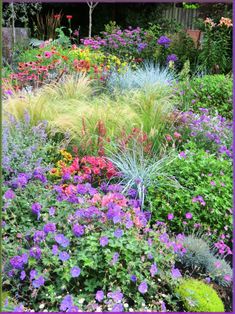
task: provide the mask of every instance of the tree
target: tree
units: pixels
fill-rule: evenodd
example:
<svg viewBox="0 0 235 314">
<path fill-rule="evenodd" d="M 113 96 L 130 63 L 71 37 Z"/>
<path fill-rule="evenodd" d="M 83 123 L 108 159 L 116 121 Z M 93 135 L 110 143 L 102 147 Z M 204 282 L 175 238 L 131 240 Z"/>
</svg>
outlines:
<svg viewBox="0 0 235 314">
<path fill-rule="evenodd" d="M 88 37 L 91 38 L 92 26 L 92 14 L 95 8 L 98 4 L 98 2 L 94 2 L 93 0 L 92 1 L 88 1 L 87 3 L 89 7 L 89 33 Z"/>
</svg>

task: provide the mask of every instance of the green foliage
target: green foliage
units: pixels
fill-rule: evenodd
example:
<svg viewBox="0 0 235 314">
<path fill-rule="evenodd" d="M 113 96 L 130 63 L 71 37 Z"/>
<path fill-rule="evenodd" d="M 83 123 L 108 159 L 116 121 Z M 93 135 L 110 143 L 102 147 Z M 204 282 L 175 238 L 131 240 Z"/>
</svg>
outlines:
<svg viewBox="0 0 235 314">
<path fill-rule="evenodd" d="M 204 23 L 203 28 L 203 34 L 202 49 L 200 50 L 198 59 L 201 69 L 209 71 L 209 73 L 222 73 L 226 74 L 232 71 L 232 27 L 230 27 L 225 25 L 215 24 L 212 19 L 212 22 Z"/>
<path fill-rule="evenodd" d="M 176 54 L 179 60 L 177 63 L 177 70 L 181 70 L 186 61 L 189 60 L 192 72 L 195 68 L 197 63 L 197 58 L 198 52 L 192 39 L 185 31 L 180 31 L 176 33 L 168 36 L 172 39 L 172 41 L 169 47 L 168 55 L 169 54 Z"/>
<path fill-rule="evenodd" d="M 211 112 L 215 113 L 216 110 L 221 116 L 231 119 L 232 117 L 232 88 L 233 84 L 231 76 L 219 75 L 206 75 L 200 78 L 194 78 L 188 82 L 184 82 L 180 83 L 178 96 L 179 98 L 179 107 L 188 109 L 189 108 L 193 108 L 193 110 L 197 110 L 199 108 L 208 108 Z"/>
<path fill-rule="evenodd" d="M 193 227 L 195 223 L 201 224 L 202 229 L 214 231 L 211 235 L 212 239 L 217 239 L 218 236 L 223 233 L 226 227 L 228 235 L 232 235 L 232 218 L 231 214 L 232 202 L 232 164 L 231 160 L 227 160 L 222 157 L 218 158 L 205 152 L 197 148 L 196 144 L 190 143 L 183 148 L 187 158 L 180 157 L 176 159 L 168 166 L 168 174 L 174 176 L 181 186 L 178 190 L 172 187 L 161 187 L 157 188 L 154 186 L 148 189 L 146 200 L 146 208 L 151 209 L 153 221 L 159 220 L 166 221 L 168 213 L 174 213 L 174 219 L 169 222 L 170 229 L 175 232 L 181 232 L 186 228 L 182 221 L 186 221 L 188 230 Z M 185 219 L 185 215 L 188 211 L 194 216 L 189 220 Z M 202 203 L 193 199 L 200 195 L 203 199 Z"/>
<path fill-rule="evenodd" d="M 211 286 L 207 285 L 201 281 L 196 280 L 192 279 L 188 279 L 183 281 L 176 290 L 179 296 L 182 300 L 184 304 L 185 308 L 188 312 L 224 312 L 224 306 L 222 301 L 216 292 Z"/>
</svg>

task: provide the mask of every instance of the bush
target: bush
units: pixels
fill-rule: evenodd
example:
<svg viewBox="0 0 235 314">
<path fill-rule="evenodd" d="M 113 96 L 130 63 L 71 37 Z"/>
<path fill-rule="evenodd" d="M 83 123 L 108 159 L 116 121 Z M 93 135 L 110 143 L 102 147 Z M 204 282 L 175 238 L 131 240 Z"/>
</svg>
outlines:
<svg viewBox="0 0 235 314">
<path fill-rule="evenodd" d="M 152 212 L 153 221 L 157 220 L 166 221 L 169 213 L 174 214 L 174 219 L 169 222 L 169 226 L 172 231 L 179 232 L 193 228 L 199 224 L 202 229 L 213 231 L 210 238 L 215 239 L 226 231 L 228 237 L 231 237 L 232 231 L 232 162 L 222 157 L 218 158 L 205 152 L 205 151 L 196 149 L 196 144 L 190 143 L 185 146 L 177 159 L 168 166 L 168 174 L 174 176 L 181 186 L 178 190 L 170 186 L 166 188 L 166 186 L 158 187 L 153 186 L 148 189 L 145 206 Z M 187 213 L 192 214 L 186 216 Z M 230 241 L 227 237 L 226 241 Z"/>
<path fill-rule="evenodd" d="M 3 265 L 4 272 L 3 285 L 5 290 L 10 290 L 24 309 L 38 311 L 42 309 L 49 311 L 76 311 L 80 308 L 84 311 L 105 311 L 110 310 L 117 311 L 130 310 L 161 310 L 165 300 L 169 309 L 178 310 L 178 306 L 172 294 L 178 282 L 179 272 L 175 276 L 174 259 L 175 246 L 166 233 L 157 226 L 152 229 L 147 228 L 149 213 L 143 213 L 138 207 L 138 202 L 121 194 L 119 185 L 103 185 L 99 188 L 94 188 L 90 184 L 81 182 L 79 175 L 63 176 L 62 180 L 53 185 L 49 183 L 45 185 L 31 181 L 26 187 L 14 189 L 15 196 L 8 199 L 8 209 L 4 216 L 6 223 L 3 229 L 4 244 Z M 9 209 L 14 208 L 14 212 Z"/>
<path fill-rule="evenodd" d="M 200 114 L 196 114 L 192 111 L 188 111 L 177 114 L 175 118 L 176 122 L 175 129 L 171 132 L 177 131 L 177 133 L 181 135 L 180 139 L 182 143 L 178 143 L 178 148 L 183 144 L 190 141 L 196 143 L 198 148 L 206 150 L 211 153 L 219 155 L 227 156 L 228 158 L 232 158 L 232 122 L 227 120 L 220 116 L 212 116 L 206 108 L 200 108 Z"/>
<path fill-rule="evenodd" d="M 177 94 L 179 98 L 179 108 L 185 110 L 192 108 L 194 111 L 200 108 L 205 108 L 210 109 L 210 111 L 214 113 L 217 112 L 222 116 L 232 120 L 232 78 L 228 76 L 222 75 L 206 75 L 200 78 L 193 78 L 190 82 L 186 82 L 179 84 L 179 89 L 177 90 Z"/>
<path fill-rule="evenodd" d="M 200 281 L 192 279 L 188 279 L 183 281 L 177 289 L 177 293 L 182 300 L 187 311 L 192 312 L 224 312 L 224 306 L 222 301 L 213 288 Z"/>
</svg>

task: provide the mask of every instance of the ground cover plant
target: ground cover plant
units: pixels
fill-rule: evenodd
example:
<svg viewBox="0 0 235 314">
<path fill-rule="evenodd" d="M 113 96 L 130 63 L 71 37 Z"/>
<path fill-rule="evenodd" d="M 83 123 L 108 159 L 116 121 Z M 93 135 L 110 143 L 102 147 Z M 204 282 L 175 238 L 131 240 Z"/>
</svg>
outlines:
<svg viewBox="0 0 235 314">
<path fill-rule="evenodd" d="M 222 17 L 216 26 L 208 19 L 203 22 L 206 28 L 204 45 L 199 49 L 194 46 L 191 39 L 182 31 L 162 32 L 163 26 L 150 24 L 148 29 L 137 27 L 121 28 L 115 23 L 107 24 L 103 33 L 90 38 L 74 39 L 71 28 L 72 15 L 68 15 L 69 29 L 62 27 L 54 29 L 53 39 L 31 41 L 32 46 L 17 56 L 18 67 L 5 67 L 3 82 L 3 191 L 2 224 L 3 248 L 2 264 L 3 280 L 3 311 L 94 312 L 122 312 L 145 311 L 169 312 L 232 311 L 232 305 L 232 164 L 232 79 L 229 73 L 230 64 L 224 58 L 215 75 L 212 68 L 219 62 L 214 53 L 211 62 L 202 58 L 211 40 L 214 45 L 222 33 L 226 34 L 226 52 L 229 56 L 231 20 Z"/>
</svg>

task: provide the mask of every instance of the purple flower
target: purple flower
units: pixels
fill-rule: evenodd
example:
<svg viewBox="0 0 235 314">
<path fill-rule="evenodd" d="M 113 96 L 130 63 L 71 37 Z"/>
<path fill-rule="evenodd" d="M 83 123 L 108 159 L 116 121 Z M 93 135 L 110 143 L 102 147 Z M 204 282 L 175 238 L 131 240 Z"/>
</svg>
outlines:
<svg viewBox="0 0 235 314">
<path fill-rule="evenodd" d="M 70 241 L 62 234 L 57 234 L 55 237 L 55 241 L 63 247 L 65 248 L 69 246 L 70 245 Z"/>
<path fill-rule="evenodd" d="M 112 263 L 113 265 L 117 263 L 115 262 L 117 262 L 119 257 L 119 253 L 115 252 L 112 259 Z"/>
<path fill-rule="evenodd" d="M 79 310 L 79 308 L 77 306 L 73 305 L 69 308 L 69 312 L 78 312 Z"/>
<path fill-rule="evenodd" d="M 102 290 L 98 290 L 96 293 L 96 295 L 95 299 L 99 302 L 101 302 L 104 298 L 104 292 Z"/>
<path fill-rule="evenodd" d="M 57 245 L 53 245 L 52 248 L 52 253 L 53 255 L 57 255 L 58 253 L 58 246 Z"/>
<path fill-rule="evenodd" d="M 125 225 L 127 229 L 129 229 L 133 227 L 133 223 L 132 220 L 128 220 L 126 223 L 126 225 Z"/>
<path fill-rule="evenodd" d="M 55 212 L 55 208 L 53 207 L 52 206 L 49 210 L 49 214 L 50 216 L 54 216 Z"/>
<path fill-rule="evenodd" d="M 42 207 L 41 204 L 37 203 L 33 203 L 35 204 L 32 204 L 31 209 L 32 207 L 32 213 L 36 215 L 37 215 L 37 219 L 39 220 L 40 216 L 40 211 Z"/>
<path fill-rule="evenodd" d="M 174 217 L 175 216 L 171 213 L 169 213 L 168 216 L 168 220 L 172 220 Z"/>
<path fill-rule="evenodd" d="M 32 284 L 34 288 L 38 288 L 44 285 L 45 281 L 46 280 L 42 277 L 44 276 L 40 276 L 40 277 L 32 281 Z"/>
<path fill-rule="evenodd" d="M 30 281 L 33 280 L 37 275 L 39 273 L 35 270 L 31 270 L 30 273 Z"/>
<path fill-rule="evenodd" d="M 56 225 L 57 224 L 53 223 L 50 222 L 46 224 L 43 229 L 46 234 L 51 233 L 57 232 L 56 231 Z"/>
<path fill-rule="evenodd" d="M 168 37 L 164 36 L 161 36 L 157 41 L 158 44 L 165 47 L 166 48 L 170 46 L 168 45 L 172 42 L 171 41 Z"/>
<path fill-rule="evenodd" d="M 186 219 L 192 219 L 192 214 L 189 212 L 185 214 Z"/>
<path fill-rule="evenodd" d="M 25 271 L 21 271 L 20 275 L 20 279 L 23 280 L 25 279 L 26 275 Z"/>
<path fill-rule="evenodd" d="M 19 270 L 23 269 L 24 262 L 21 256 L 15 256 L 11 258 L 10 261 L 11 266 L 15 269 L 19 269 Z"/>
<path fill-rule="evenodd" d="M 73 227 L 73 232 L 76 237 L 81 237 L 84 233 L 84 226 L 77 224 L 76 223 Z"/>
<path fill-rule="evenodd" d="M 161 305 L 161 312 L 166 312 L 166 308 L 165 303 L 164 301 L 160 301 Z"/>
<path fill-rule="evenodd" d="M 67 261 L 70 257 L 70 255 L 66 252 L 60 252 L 59 255 L 59 259 L 63 262 Z"/>
<path fill-rule="evenodd" d="M 174 266 L 171 270 L 172 277 L 177 279 L 178 278 L 182 277 L 182 276 L 178 268 L 174 268 Z"/>
<path fill-rule="evenodd" d="M 29 252 L 29 255 L 34 258 L 36 259 L 40 259 L 41 257 L 41 249 L 39 247 L 35 246 L 36 247 L 32 247 Z"/>
<path fill-rule="evenodd" d="M 120 302 L 122 300 L 123 296 L 123 295 L 119 290 L 117 291 L 108 293 L 107 295 L 108 297 L 113 299 L 115 303 L 116 302 Z"/>
<path fill-rule="evenodd" d="M 174 54 L 170 54 L 172 55 L 168 55 L 167 58 L 167 63 L 169 63 L 171 61 L 175 62 L 178 61 L 178 57 Z"/>
<path fill-rule="evenodd" d="M 35 243 L 39 243 L 43 241 L 44 239 L 45 241 L 46 233 L 45 235 L 44 231 L 36 231 L 34 235 L 33 239 Z"/>
<path fill-rule="evenodd" d="M 156 263 L 155 263 L 151 265 L 150 270 L 151 275 L 153 278 L 158 271 L 158 267 L 157 269 Z"/>
<path fill-rule="evenodd" d="M 123 312 L 123 305 L 119 303 L 120 304 L 115 304 L 112 309 L 111 312 Z"/>
<path fill-rule="evenodd" d="M 100 244 L 102 247 L 106 246 L 109 242 L 108 238 L 104 236 L 105 237 L 101 237 L 100 240 Z"/>
<path fill-rule="evenodd" d="M 70 273 L 73 278 L 78 277 L 80 275 L 81 271 L 79 267 L 75 266 L 71 269 Z"/>
<path fill-rule="evenodd" d="M 71 296 L 69 295 L 68 295 L 64 297 L 61 303 L 60 307 L 60 311 L 65 311 L 70 310 L 70 309 L 73 305 L 73 301 Z"/>
<path fill-rule="evenodd" d="M 142 282 L 138 287 L 138 291 L 142 294 L 145 294 L 148 290 L 148 286 L 146 282 Z"/>
<path fill-rule="evenodd" d="M 114 235 L 117 239 L 118 238 L 122 237 L 123 233 L 123 230 L 119 228 L 115 230 Z"/>
<path fill-rule="evenodd" d="M 137 277 L 135 275 L 131 275 L 130 278 L 132 282 L 136 282 L 137 281 Z"/>
<path fill-rule="evenodd" d="M 24 312 L 24 308 L 23 304 L 19 304 L 21 305 L 15 307 L 13 310 L 13 312 Z"/>
<path fill-rule="evenodd" d="M 185 153 L 185 151 L 184 153 L 183 151 L 179 153 L 179 157 L 182 158 L 186 159 L 185 158 L 187 157 Z"/>
<path fill-rule="evenodd" d="M 4 195 L 5 199 L 14 199 L 15 197 L 15 193 L 12 191 L 14 190 L 8 189 L 5 193 Z"/>
</svg>

